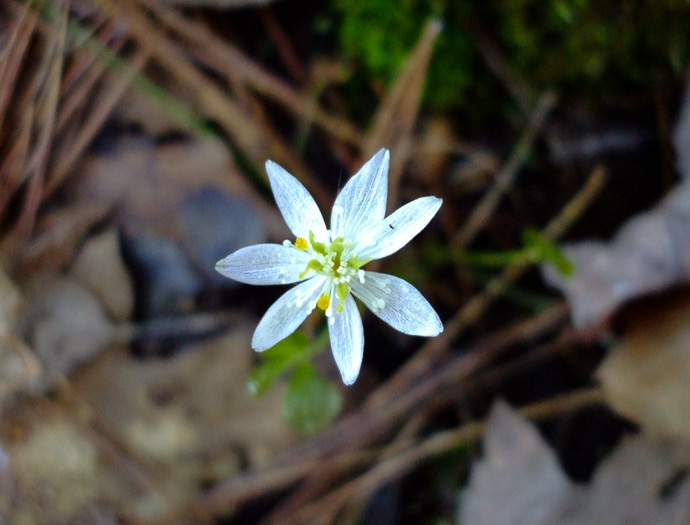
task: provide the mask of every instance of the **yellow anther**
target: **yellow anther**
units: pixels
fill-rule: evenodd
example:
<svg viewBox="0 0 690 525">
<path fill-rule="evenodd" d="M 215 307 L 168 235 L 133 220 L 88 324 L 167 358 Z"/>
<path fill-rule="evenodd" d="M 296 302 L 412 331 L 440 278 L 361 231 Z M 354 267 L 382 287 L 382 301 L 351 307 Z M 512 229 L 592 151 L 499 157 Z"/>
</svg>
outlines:
<svg viewBox="0 0 690 525">
<path fill-rule="evenodd" d="M 330 297 L 328 294 L 324 294 L 318 299 L 317 304 L 317 305 L 321 310 L 326 311 L 330 305 L 330 301 L 331 301 Z"/>
<path fill-rule="evenodd" d="M 297 238 L 294 244 L 298 249 L 305 250 L 308 248 L 308 243 L 306 239 L 300 237 L 298 238 Z"/>
</svg>

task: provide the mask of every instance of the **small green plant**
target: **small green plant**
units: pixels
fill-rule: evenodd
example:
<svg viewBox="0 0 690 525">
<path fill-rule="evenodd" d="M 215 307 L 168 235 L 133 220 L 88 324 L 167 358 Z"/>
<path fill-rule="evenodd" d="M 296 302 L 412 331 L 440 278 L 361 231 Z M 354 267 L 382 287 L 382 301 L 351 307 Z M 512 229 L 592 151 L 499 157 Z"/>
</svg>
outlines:
<svg viewBox="0 0 690 525">
<path fill-rule="evenodd" d="M 324 330 L 312 341 L 302 332 L 295 332 L 261 354 L 260 361 L 251 372 L 247 385 L 249 393 L 257 398 L 270 388 L 283 376 L 290 377 L 283 408 L 285 419 L 305 434 L 312 434 L 330 425 L 337 417 L 342 409 L 343 399 L 337 386 L 331 381 L 321 376 L 312 363 L 312 359 L 328 346 L 328 331 Z"/>
</svg>

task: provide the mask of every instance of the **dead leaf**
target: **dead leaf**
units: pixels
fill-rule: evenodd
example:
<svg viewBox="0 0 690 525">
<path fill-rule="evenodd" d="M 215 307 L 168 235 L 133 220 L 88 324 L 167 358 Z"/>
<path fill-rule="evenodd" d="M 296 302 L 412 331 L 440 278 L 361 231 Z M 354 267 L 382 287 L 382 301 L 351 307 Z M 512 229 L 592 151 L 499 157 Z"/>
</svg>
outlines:
<svg viewBox="0 0 690 525">
<path fill-rule="evenodd" d="M 108 319 L 100 302 L 90 291 L 74 279 L 67 277 L 56 277 L 46 273 L 36 276 L 29 286 L 27 301 L 29 305 L 21 324 L 21 332 L 42 362 L 45 369 L 44 380 L 46 386 L 50 386 L 59 376 L 67 374 L 75 367 L 89 360 L 118 335 L 118 331 Z"/>
<path fill-rule="evenodd" d="M 594 324 L 610 314 L 623 302 L 647 293 L 656 292 L 690 280 L 690 182 L 679 186 L 665 197 L 654 209 L 636 216 L 627 222 L 610 242 L 586 241 L 561 246 L 564 253 L 574 264 L 576 274 L 565 278 L 550 264 L 542 265 L 542 272 L 546 281 L 561 290 L 567 296 L 572 308 L 572 318 L 575 326 L 582 327 Z"/>
<path fill-rule="evenodd" d="M 647 433 L 679 438 L 690 444 L 690 294 L 684 290 L 673 294 L 665 294 L 659 297 L 636 302 L 620 314 L 625 324 L 620 338 L 602 363 L 597 373 L 608 402 L 613 409 L 642 426 Z"/>
<path fill-rule="evenodd" d="M 185 209 L 187 199 L 210 189 L 230 199 L 240 200 L 255 213 L 244 222 L 240 221 L 234 231 L 231 224 L 205 226 L 204 234 L 215 233 L 222 243 L 224 234 L 231 235 L 236 231 L 260 234 L 263 241 L 267 230 L 273 236 L 285 239 L 287 230 L 277 210 L 258 196 L 253 188 L 237 170 L 228 149 L 222 141 L 208 137 L 156 144 L 154 137 L 132 137 L 117 141 L 108 151 L 95 153 L 85 158 L 78 168 L 79 177 L 74 177 L 66 194 L 71 198 L 61 207 L 42 216 L 39 221 L 36 236 L 23 247 L 23 258 L 35 268 L 62 268 L 72 260 L 85 235 L 96 225 L 108 221 L 121 225 L 129 231 L 158 235 L 177 243 L 183 251 L 195 249 L 185 237 Z M 231 250 L 217 257 L 226 256 Z"/>
<path fill-rule="evenodd" d="M 459 502 L 459 523 L 463 525 L 483 524 L 502 525 L 518 525 L 552 523 L 562 503 L 569 497 L 573 486 L 562 471 L 554 453 L 543 440 L 534 426 L 514 411 L 505 402 L 497 402 L 494 406 L 488 421 L 484 442 L 484 459 L 473 466 L 470 484 L 461 494 Z"/>
<path fill-rule="evenodd" d="M 573 323 L 579 327 L 592 325 L 609 315 L 622 304 L 630 299 L 690 281 L 690 82 L 688 82 L 685 99 L 673 135 L 679 173 L 684 181 L 676 187 L 653 209 L 637 215 L 624 224 L 611 242 L 587 241 L 562 246 L 565 255 L 574 262 L 576 274 L 569 278 L 563 277 L 548 263 L 541 268 L 546 281 L 563 292 L 571 303 Z"/>
<path fill-rule="evenodd" d="M 112 228 L 105 232 L 90 238 L 80 251 L 69 273 L 91 290 L 97 297 L 111 318 L 117 322 L 125 322 L 132 319 L 134 300 L 134 294 L 132 281 L 125 267 L 120 254 L 117 232 Z"/>
<path fill-rule="evenodd" d="M 532 425 L 503 403 L 498 402 L 494 407 L 489 418 L 485 439 L 485 457 L 473 467 L 469 486 L 459 495 L 458 525 L 578 525 L 589 524 L 626 525 L 685 524 L 690 521 L 690 478 L 677 476 L 689 463 L 685 446 L 651 439 L 643 435 L 625 439 L 600 466 L 587 486 L 578 486 L 568 480 L 561 470 L 554 454 Z"/>
<path fill-rule="evenodd" d="M 113 348 L 73 377 L 72 384 L 100 415 L 105 423 L 140 455 L 165 465 L 174 479 L 196 490 L 202 483 L 236 474 L 243 459 L 257 466 L 265 463 L 278 452 L 297 440 L 298 436 L 281 415 L 284 390 L 280 385 L 258 399 L 250 398 L 246 388 L 246 382 L 254 357 L 248 350 L 252 330 L 238 325 L 234 330 L 167 359 L 136 360 L 123 349 Z"/>
</svg>

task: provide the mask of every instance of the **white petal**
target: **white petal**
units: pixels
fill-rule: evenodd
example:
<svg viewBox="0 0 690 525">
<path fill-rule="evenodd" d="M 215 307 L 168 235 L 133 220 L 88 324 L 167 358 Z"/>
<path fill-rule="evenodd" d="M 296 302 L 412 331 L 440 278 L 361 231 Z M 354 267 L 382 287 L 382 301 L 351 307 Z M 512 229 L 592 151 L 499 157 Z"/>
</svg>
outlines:
<svg viewBox="0 0 690 525">
<path fill-rule="evenodd" d="M 397 330 L 410 335 L 427 336 L 435 336 L 443 331 L 443 325 L 433 308 L 415 287 L 400 278 L 375 272 L 365 272 L 364 283 L 354 280 L 350 283 L 353 294 L 365 303 L 373 313 Z"/>
<path fill-rule="evenodd" d="M 257 351 L 263 351 L 270 348 L 293 332 L 299 327 L 316 305 L 316 301 L 323 288 L 325 277 L 317 276 L 292 288 L 278 299 L 267 311 L 259 323 L 252 339 L 252 347 Z"/>
<path fill-rule="evenodd" d="M 313 231 L 317 239 L 326 239 L 327 231 L 323 217 L 316 203 L 310 193 L 298 180 L 277 164 L 269 160 L 265 163 L 274 197 L 287 225 L 296 237 L 309 238 L 309 230 Z"/>
<path fill-rule="evenodd" d="M 300 275 L 305 269 L 309 261 L 309 255 L 294 247 L 275 244 L 260 244 L 243 248 L 233 253 L 220 261 L 216 265 L 216 270 L 224 276 L 246 284 L 261 285 L 290 284 L 301 280 Z"/>
<path fill-rule="evenodd" d="M 379 259 L 387 256 L 397 251 L 405 245 L 413 238 L 428 224 L 438 211 L 442 203 L 442 199 L 432 196 L 416 199 L 397 210 L 385 219 L 362 231 L 356 240 L 359 256 L 363 258 L 370 257 L 374 259 Z"/>
<path fill-rule="evenodd" d="M 347 183 L 336 199 L 331 216 L 331 229 L 333 238 L 342 236 L 348 239 L 354 239 L 356 235 L 365 225 L 377 223 L 383 219 L 385 215 L 387 200 L 387 179 L 390 155 L 388 150 L 382 149 L 367 162 Z"/>
<path fill-rule="evenodd" d="M 345 298 L 343 311 L 339 314 L 335 310 L 329 320 L 329 332 L 332 350 L 337 365 L 339 369 L 344 383 L 349 386 L 355 381 L 360 371 L 363 354 L 364 339 L 362 321 L 354 299 L 349 293 Z"/>
</svg>

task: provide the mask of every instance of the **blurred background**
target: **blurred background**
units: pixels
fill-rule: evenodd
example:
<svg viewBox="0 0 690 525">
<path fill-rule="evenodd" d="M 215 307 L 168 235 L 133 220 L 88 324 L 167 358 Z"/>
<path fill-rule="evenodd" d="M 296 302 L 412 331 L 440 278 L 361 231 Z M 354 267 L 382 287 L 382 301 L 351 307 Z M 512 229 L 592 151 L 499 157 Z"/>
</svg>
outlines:
<svg viewBox="0 0 690 525">
<path fill-rule="evenodd" d="M 683 103 L 690 51 L 690 4 L 685 0 L 498 0 L 482 3 L 465 0 L 1 0 L 0 13 L 0 522 L 11 524 L 467 524 L 690 523 L 690 293 L 690 106 Z M 341 385 L 320 316 L 314 314 L 296 334 L 260 356 L 249 345 L 258 320 L 285 288 L 242 286 L 214 271 L 216 261 L 246 245 L 291 239 L 271 195 L 263 164 L 271 158 L 302 181 L 325 212 L 351 174 L 383 147 L 390 149 L 389 211 L 426 194 L 444 198 L 440 213 L 411 244 L 376 267 L 413 283 L 438 311 L 446 330 L 431 340 L 401 335 L 364 310 L 365 350 L 362 372 L 352 388 Z"/>
</svg>

